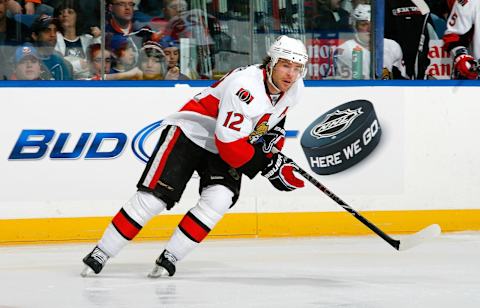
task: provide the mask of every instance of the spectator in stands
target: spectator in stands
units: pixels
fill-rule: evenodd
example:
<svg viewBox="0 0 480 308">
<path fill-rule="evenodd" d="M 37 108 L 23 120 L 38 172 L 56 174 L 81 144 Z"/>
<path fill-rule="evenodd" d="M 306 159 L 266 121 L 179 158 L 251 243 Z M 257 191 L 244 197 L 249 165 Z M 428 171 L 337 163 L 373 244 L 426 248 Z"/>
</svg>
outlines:
<svg viewBox="0 0 480 308">
<path fill-rule="evenodd" d="M 183 12 L 187 10 L 187 2 L 184 0 L 166 0 L 164 10 L 163 10 L 165 18 L 168 20 L 170 20 L 178 16 Z"/>
<path fill-rule="evenodd" d="M 7 0 L 0 0 L 0 45 L 4 45 L 15 46 L 20 45 L 25 42 L 30 42 L 29 33 L 29 29 L 24 25 L 15 21 L 15 20 L 7 16 Z"/>
<path fill-rule="evenodd" d="M 102 62 L 104 63 L 104 70 L 103 74 L 110 74 L 111 70 L 112 54 L 110 50 L 106 49 L 104 51 L 104 60 L 102 61 L 102 52 L 100 43 L 95 43 L 88 46 L 87 53 L 87 57 L 89 65 L 91 77 L 87 79 L 96 80 L 102 80 Z"/>
<path fill-rule="evenodd" d="M 317 0 L 317 13 L 313 19 L 312 30 L 315 32 L 334 33 L 347 32 L 351 32 L 351 29 L 349 21 L 349 14 L 346 10 L 341 7 L 341 0 Z"/>
<path fill-rule="evenodd" d="M 106 27 L 106 31 L 119 34 L 130 34 L 133 30 L 133 16 L 135 4 L 134 0 L 107 0 L 108 8 L 108 13 L 111 14 Z"/>
<path fill-rule="evenodd" d="M 0 0 L 0 80 L 7 79 L 11 75 L 13 70 L 11 58 L 13 57 L 16 47 L 31 40 L 29 36 L 29 29 L 24 25 L 7 16 L 7 0 Z"/>
<path fill-rule="evenodd" d="M 22 10 L 23 10 L 22 6 L 17 1 L 13 0 L 4 0 L 6 4 L 7 11 L 12 15 L 9 16 L 12 16 L 18 14 L 22 14 Z"/>
<path fill-rule="evenodd" d="M 52 16 L 54 11 L 54 8 L 61 4 L 62 0 L 23 0 L 25 1 L 20 1 L 24 3 L 25 13 L 29 15 L 43 15 L 43 14 L 47 15 Z"/>
<path fill-rule="evenodd" d="M 42 15 L 35 19 L 32 25 L 32 37 L 34 41 L 41 59 L 46 68 L 49 70 L 55 80 L 72 80 L 72 71 L 73 69 L 70 63 L 63 58 L 55 49 L 57 41 L 57 21 L 49 15 Z"/>
<path fill-rule="evenodd" d="M 112 36 L 111 42 L 114 43 L 115 39 L 122 36 L 129 40 L 135 57 L 135 61 L 132 65 L 132 67 L 136 66 L 136 61 L 139 56 L 139 51 L 143 43 L 151 39 L 155 32 L 149 28 L 149 26 L 144 23 L 138 22 L 134 20 L 134 10 L 136 3 L 134 0 L 107 0 L 107 18 L 106 33 Z M 116 46 L 111 45 L 110 47 L 115 54 Z M 127 70 L 130 68 L 124 68 Z"/>
<path fill-rule="evenodd" d="M 25 12 L 28 15 L 34 15 L 36 11 L 36 5 L 37 5 L 41 4 L 41 0 L 25 0 L 24 6 Z"/>
<path fill-rule="evenodd" d="M 180 72 L 179 62 L 180 56 L 180 51 L 178 41 L 174 40 L 171 36 L 165 36 L 160 40 L 160 44 L 162 48 L 166 58 L 167 66 L 167 71 L 165 79 L 172 80 L 189 80 L 190 78 Z"/>
<path fill-rule="evenodd" d="M 143 46 L 140 55 L 140 69 L 143 74 L 143 80 L 163 80 L 165 75 L 164 76 L 165 68 L 165 55 L 159 43 L 152 41 L 147 41 Z"/>
<path fill-rule="evenodd" d="M 58 51 L 68 61 L 72 64 L 73 68 L 74 79 L 83 79 L 89 77 L 89 68 L 87 60 L 87 50 L 88 46 L 94 43 L 100 43 L 101 39 L 99 36 L 95 37 L 89 34 L 83 34 L 79 35 L 77 31 L 82 16 L 76 0 L 65 0 L 60 6 L 55 9 L 54 17 L 59 20 L 59 31 L 57 33 L 57 43 L 54 50 Z M 100 29 L 94 27 L 91 29 L 93 34 L 98 35 L 100 34 Z"/>
<path fill-rule="evenodd" d="M 135 50 L 138 54 L 138 49 L 142 47 L 143 42 L 148 41 L 154 32 L 147 25 L 134 21 L 134 13 L 135 1 L 131 0 L 107 0 L 108 8 L 108 12 L 106 30 L 107 33 L 111 33 L 115 35 L 121 35 L 129 37 L 135 47 Z"/>
<path fill-rule="evenodd" d="M 86 79 L 93 80 L 138 80 L 142 79 L 142 73 L 139 68 L 135 67 L 127 71 L 121 72 L 112 72 L 112 63 L 114 62 L 113 53 L 108 49 L 104 49 L 104 72 L 102 77 L 102 58 L 101 43 L 96 43 L 89 46 L 87 53 L 90 66 L 91 77 Z"/>
<path fill-rule="evenodd" d="M 193 79 L 201 78 L 202 79 L 213 79 L 213 71 L 215 64 L 215 45 L 211 35 L 213 29 L 209 29 L 209 25 L 219 27 L 215 17 L 200 9 L 193 9 L 187 10 L 187 2 L 184 0 L 166 0 L 165 15 L 168 20 L 168 24 L 164 35 L 168 35 L 177 40 L 184 38 L 188 39 L 190 46 L 195 47 L 196 58 L 191 60 L 188 66 L 190 67 L 188 75 Z"/>
<path fill-rule="evenodd" d="M 37 51 L 34 47 L 29 44 L 27 44 L 17 48 L 15 54 L 15 69 L 13 74 L 10 79 L 13 80 L 48 80 L 52 78 L 48 71 L 44 69 L 41 62 L 40 57 Z"/>
<path fill-rule="evenodd" d="M 131 41 L 128 37 L 116 34 L 111 38 L 110 45 L 114 58 L 114 62 L 112 66 L 112 73 L 125 72 L 135 67 L 137 63 L 138 58 L 138 54 L 135 47 Z"/>
</svg>

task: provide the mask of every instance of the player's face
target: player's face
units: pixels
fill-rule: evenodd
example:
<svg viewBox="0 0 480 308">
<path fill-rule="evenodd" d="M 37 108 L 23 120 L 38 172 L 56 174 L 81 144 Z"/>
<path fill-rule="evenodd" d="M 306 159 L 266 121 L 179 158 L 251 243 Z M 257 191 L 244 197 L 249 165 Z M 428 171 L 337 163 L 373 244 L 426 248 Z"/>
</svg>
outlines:
<svg viewBox="0 0 480 308">
<path fill-rule="evenodd" d="M 364 42 L 368 43 L 370 40 L 371 23 L 368 21 L 359 21 L 356 23 L 356 27 L 357 33 L 360 39 Z"/>
<path fill-rule="evenodd" d="M 157 57 L 151 56 L 153 57 L 146 57 L 142 60 L 141 65 L 141 69 L 144 75 L 144 79 L 148 79 L 150 80 L 154 79 L 158 79 L 161 77 L 162 65 L 162 60 Z"/>
<path fill-rule="evenodd" d="M 367 32 L 369 33 L 371 29 L 371 23 L 368 21 L 358 21 L 357 24 L 357 31 L 360 32 Z"/>
<path fill-rule="evenodd" d="M 179 49 L 175 47 L 168 47 L 170 48 L 166 48 L 163 50 L 165 54 L 167 61 L 168 65 L 168 69 L 169 69 L 178 65 L 179 57 Z"/>
<path fill-rule="evenodd" d="M 272 80 L 276 87 L 282 91 L 282 92 L 286 92 L 300 76 L 303 70 L 303 65 L 283 59 L 279 59 L 274 68 L 272 74 Z"/>
<path fill-rule="evenodd" d="M 18 80 L 35 80 L 39 78 L 41 71 L 40 60 L 34 57 L 29 56 L 24 58 L 17 64 L 16 71 L 16 76 Z"/>
<path fill-rule="evenodd" d="M 64 28 L 68 27 L 72 27 L 75 26 L 77 18 L 77 14 L 76 14 L 75 10 L 71 9 L 72 8 L 68 8 L 61 11 L 59 17 L 60 22 Z"/>
<path fill-rule="evenodd" d="M 132 20 L 133 16 L 133 9 L 135 5 L 136 4 L 132 1 L 126 0 L 118 0 L 113 2 L 110 6 L 110 10 L 115 18 L 121 21 L 123 21 L 128 22 Z"/>
</svg>

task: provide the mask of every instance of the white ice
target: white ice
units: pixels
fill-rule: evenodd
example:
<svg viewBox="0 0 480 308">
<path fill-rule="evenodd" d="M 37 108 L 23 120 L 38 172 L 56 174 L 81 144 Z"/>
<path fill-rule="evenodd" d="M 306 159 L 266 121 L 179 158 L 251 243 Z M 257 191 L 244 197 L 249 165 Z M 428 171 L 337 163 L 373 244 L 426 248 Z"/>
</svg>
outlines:
<svg viewBox="0 0 480 308">
<path fill-rule="evenodd" d="M 184 260 L 177 264 L 177 273 L 173 278 L 151 279 L 145 277 L 153 266 L 154 260 L 163 249 L 165 242 L 131 243 L 115 258 L 110 260 L 102 273 L 94 277 L 82 278 L 79 274 L 83 267 L 80 259 L 92 249 L 93 244 L 67 244 L 0 247 L 0 308 L 39 307 L 100 307 L 104 308 L 135 307 L 223 307 L 227 308 L 244 307 L 305 307 L 404 308 L 480 308 L 480 233 L 444 233 L 438 238 L 406 251 L 398 252 L 376 236 L 222 240 L 207 240 Z"/>
</svg>

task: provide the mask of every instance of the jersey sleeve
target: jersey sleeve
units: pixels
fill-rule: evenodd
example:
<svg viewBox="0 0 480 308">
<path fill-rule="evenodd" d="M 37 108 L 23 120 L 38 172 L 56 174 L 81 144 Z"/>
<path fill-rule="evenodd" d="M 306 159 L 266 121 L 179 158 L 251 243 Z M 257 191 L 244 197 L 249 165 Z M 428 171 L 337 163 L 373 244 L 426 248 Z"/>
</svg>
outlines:
<svg viewBox="0 0 480 308">
<path fill-rule="evenodd" d="M 254 129 L 254 119 L 256 114 L 262 111 L 258 109 L 259 105 L 255 99 L 255 94 L 237 81 L 234 81 L 224 87 L 220 103 L 215 132 L 215 143 L 221 158 L 232 167 L 252 178 L 267 165 L 268 159 L 263 153 L 260 146 L 250 144 L 249 136 Z"/>
<path fill-rule="evenodd" d="M 475 9 L 477 9 L 472 1 L 461 0 L 457 0 L 453 6 L 452 10 L 448 18 L 447 23 L 447 28 L 444 35 L 443 39 L 444 43 L 444 48 L 449 51 L 450 51 L 454 48 L 461 46 L 468 46 L 469 44 L 468 39 L 466 35 L 472 28 L 474 24 L 474 19 Z"/>
</svg>

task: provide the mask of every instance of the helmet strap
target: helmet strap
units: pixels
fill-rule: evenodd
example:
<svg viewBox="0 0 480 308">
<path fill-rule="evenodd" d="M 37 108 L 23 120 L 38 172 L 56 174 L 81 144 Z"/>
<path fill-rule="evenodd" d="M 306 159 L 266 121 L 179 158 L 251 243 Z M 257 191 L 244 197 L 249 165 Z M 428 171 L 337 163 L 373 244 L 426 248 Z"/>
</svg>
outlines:
<svg viewBox="0 0 480 308">
<path fill-rule="evenodd" d="M 276 91 L 281 92 L 281 91 L 274 83 L 272 79 L 273 69 L 275 65 L 278 60 L 273 63 L 273 57 L 270 62 L 267 66 L 266 73 L 267 71 L 267 79 L 270 84 Z"/>
</svg>

